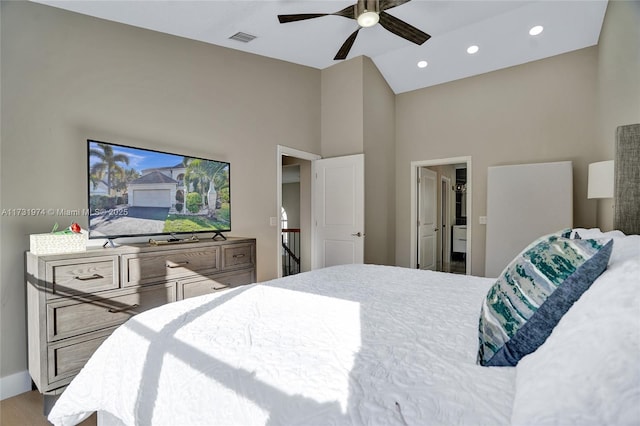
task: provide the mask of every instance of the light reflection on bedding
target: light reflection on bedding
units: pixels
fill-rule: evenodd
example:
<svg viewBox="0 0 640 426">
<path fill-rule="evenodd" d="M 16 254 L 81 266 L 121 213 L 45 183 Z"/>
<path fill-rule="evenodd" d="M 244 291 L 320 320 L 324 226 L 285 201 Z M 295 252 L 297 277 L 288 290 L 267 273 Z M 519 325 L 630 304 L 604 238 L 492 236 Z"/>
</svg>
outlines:
<svg viewBox="0 0 640 426">
<path fill-rule="evenodd" d="M 49 419 L 62 423 L 65 415 L 100 409 L 118 417 L 126 424 L 254 424 L 279 425 L 302 424 L 508 424 L 512 402 L 514 370 L 478 367 L 475 363 L 477 347 L 477 323 L 481 301 L 493 280 L 465 276 L 369 265 L 350 265 L 326 269 L 174 303 L 139 315 L 115 332 L 87 364 L 55 406 Z"/>
</svg>

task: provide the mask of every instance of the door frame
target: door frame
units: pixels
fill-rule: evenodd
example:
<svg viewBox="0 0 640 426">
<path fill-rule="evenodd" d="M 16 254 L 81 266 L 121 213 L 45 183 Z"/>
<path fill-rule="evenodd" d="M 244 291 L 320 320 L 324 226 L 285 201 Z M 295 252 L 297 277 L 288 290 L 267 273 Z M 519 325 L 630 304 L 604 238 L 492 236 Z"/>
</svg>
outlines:
<svg viewBox="0 0 640 426">
<path fill-rule="evenodd" d="M 282 277 L 282 268 L 281 243 L 282 225 L 280 220 L 282 205 L 282 168 L 283 164 L 282 157 L 287 156 L 298 158 L 312 162 L 322 158 L 320 155 L 307 152 L 281 145 L 277 145 L 276 166 L 276 190 L 277 194 L 276 209 L 276 248 L 275 252 L 276 258 L 276 269 L 278 278 Z M 315 223 L 315 203 L 313 195 L 315 188 L 315 179 L 311 178 L 311 223 Z M 311 232 L 311 261 L 315 256 L 314 248 L 315 244 L 315 232 Z M 314 168 L 312 163 L 312 174 Z"/>
<path fill-rule="evenodd" d="M 410 212 L 411 216 L 410 223 L 410 268 L 415 269 L 417 264 L 417 200 L 418 196 L 417 183 L 418 169 L 423 167 L 443 165 L 466 164 L 467 172 L 466 203 L 467 217 L 467 232 L 466 263 L 465 267 L 467 276 L 471 274 L 471 256 L 472 214 L 472 161 L 471 156 L 456 157 L 439 159 L 411 161 L 410 166 L 410 177 L 411 199 Z"/>
<path fill-rule="evenodd" d="M 449 192 L 441 191 L 443 187 L 447 188 L 451 187 L 451 180 L 449 177 L 441 175 L 440 186 L 441 190 L 440 195 L 440 201 L 441 207 L 439 212 L 441 219 L 444 215 L 446 219 L 446 223 L 444 223 L 444 229 L 441 227 L 442 234 L 440 235 L 441 247 L 440 265 L 441 269 L 444 267 L 445 259 L 449 265 L 451 261 L 451 197 Z"/>
</svg>

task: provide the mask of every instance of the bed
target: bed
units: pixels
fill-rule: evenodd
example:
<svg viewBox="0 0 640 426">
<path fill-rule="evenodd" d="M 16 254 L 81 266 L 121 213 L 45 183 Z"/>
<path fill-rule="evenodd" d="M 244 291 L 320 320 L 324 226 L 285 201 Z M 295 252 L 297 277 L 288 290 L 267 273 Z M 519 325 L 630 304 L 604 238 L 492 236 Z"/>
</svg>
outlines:
<svg viewBox="0 0 640 426">
<path fill-rule="evenodd" d="M 56 425 L 74 425 L 97 410 L 100 424 L 209 425 L 381 425 L 638 424 L 640 415 L 640 236 L 581 229 L 578 237 L 614 241 L 607 268 L 563 317 L 543 345 L 513 367 L 489 367 L 478 365 L 478 323 L 482 304 L 496 280 L 483 278 L 376 265 L 349 265 L 332 267 L 169 304 L 135 316 L 109 336 L 61 396 L 47 418 Z"/>
<path fill-rule="evenodd" d="M 640 124 L 618 127 L 616 146 L 616 178 L 615 231 L 602 232 L 598 229 L 567 229 L 539 238 L 517 256 L 497 280 L 376 265 L 348 265 L 328 268 L 176 302 L 139 314 L 120 327 L 102 344 L 57 401 L 47 418 L 56 425 L 75 425 L 97 410 L 99 425 L 527 425 L 640 425 Z"/>
</svg>

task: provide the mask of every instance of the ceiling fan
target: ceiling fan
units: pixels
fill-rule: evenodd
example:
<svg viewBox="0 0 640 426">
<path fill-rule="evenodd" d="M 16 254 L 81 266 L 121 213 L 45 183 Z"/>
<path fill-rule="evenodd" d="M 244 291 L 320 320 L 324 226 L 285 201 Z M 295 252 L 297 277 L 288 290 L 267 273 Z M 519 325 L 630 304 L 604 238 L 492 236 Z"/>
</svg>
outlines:
<svg viewBox="0 0 640 426">
<path fill-rule="evenodd" d="M 356 4 L 345 8 L 334 13 L 319 13 L 278 15 L 279 23 L 286 23 L 304 20 L 331 15 L 343 17 L 356 20 L 359 26 L 346 40 L 341 47 L 334 58 L 334 60 L 341 60 L 345 59 L 354 43 L 360 29 L 373 26 L 379 23 L 387 30 L 403 38 L 416 44 L 421 45 L 431 37 L 431 36 L 384 11 L 406 3 L 411 0 L 358 0 Z"/>
</svg>

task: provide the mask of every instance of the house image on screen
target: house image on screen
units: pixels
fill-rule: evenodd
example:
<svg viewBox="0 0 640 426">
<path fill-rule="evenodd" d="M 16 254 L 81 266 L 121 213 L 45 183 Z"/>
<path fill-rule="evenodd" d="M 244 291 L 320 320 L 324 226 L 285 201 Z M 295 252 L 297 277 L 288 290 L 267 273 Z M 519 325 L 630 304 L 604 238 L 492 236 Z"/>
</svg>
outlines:
<svg viewBox="0 0 640 426">
<path fill-rule="evenodd" d="M 142 170 L 142 176 L 132 181 L 127 185 L 128 199 L 128 205 L 132 207 L 153 207 L 174 208 L 177 201 L 176 197 L 181 198 L 184 194 L 184 175 L 186 168 L 180 164 L 173 167 L 162 167 Z"/>
</svg>

